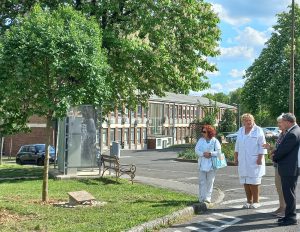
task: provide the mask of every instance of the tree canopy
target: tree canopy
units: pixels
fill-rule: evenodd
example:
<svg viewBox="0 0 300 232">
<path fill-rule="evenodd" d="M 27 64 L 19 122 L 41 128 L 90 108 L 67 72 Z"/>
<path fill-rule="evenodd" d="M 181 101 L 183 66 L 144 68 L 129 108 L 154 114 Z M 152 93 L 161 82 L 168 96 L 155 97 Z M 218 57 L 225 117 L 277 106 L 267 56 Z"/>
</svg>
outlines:
<svg viewBox="0 0 300 232">
<path fill-rule="evenodd" d="M 246 71 L 245 79 L 246 79 L 242 95 L 243 102 L 247 105 L 252 113 L 269 114 L 274 118 L 275 118 L 283 112 L 288 112 L 290 70 L 291 38 L 291 11 L 289 12 L 284 12 L 278 15 L 277 23 L 273 28 L 274 30 L 269 40 L 267 41 L 266 46 L 262 51 L 260 55 Z M 300 91 L 299 84 L 295 84 L 295 113 L 298 118 L 300 118 Z M 295 83 L 299 83 L 300 79 L 300 74 L 299 63 L 300 55 L 297 51 L 295 58 Z M 295 34 L 296 50 L 298 50 L 300 43 L 300 26 L 295 27 Z M 297 4 L 295 6 L 295 11 L 296 25 L 300 24 L 300 10 Z"/>
<path fill-rule="evenodd" d="M 218 93 L 213 93 L 215 94 L 210 93 L 204 94 L 203 97 L 205 97 L 214 101 L 221 102 L 219 103 L 229 104 L 230 102 L 230 95 L 225 94 L 225 93 L 220 92 Z"/>
<path fill-rule="evenodd" d="M 22 17 L 18 17 L 13 25 L 4 34 L 0 40 L 0 64 L 1 106 L 0 111 L 4 121 L 9 122 L 15 119 L 24 124 L 30 115 L 41 115 L 47 118 L 48 145 L 51 137 L 50 129 L 53 119 L 65 116 L 69 107 L 87 103 L 97 105 L 101 104 L 110 94 L 110 89 L 106 79 L 108 68 L 105 55 L 102 49 L 101 31 L 95 20 L 87 18 L 79 12 L 74 10 L 70 7 L 60 7 L 55 11 L 43 10 L 37 4 L 31 12 Z M 43 200 L 47 202 L 47 195 L 48 165 L 48 151 L 45 160 L 44 185 Z"/>
<path fill-rule="evenodd" d="M 204 74 L 208 71 L 213 71 L 217 68 L 206 59 L 218 54 L 217 48 L 220 35 L 220 31 L 217 26 L 219 19 L 213 11 L 211 5 L 201 0 L 177 0 L 173 1 L 165 0 L 158 1 L 146 0 L 142 1 L 136 0 L 129 1 L 125 0 L 94 0 L 90 1 L 78 0 L 74 1 L 70 0 L 59 1 L 55 0 L 33 0 L 27 1 L 16 0 L 8 1 L 0 6 L 0 20 L 1 30 L 4 31 L 16 22 L 15 18 L 17 14 L 26 14 L 36 2 L 40 2 L 43 8 L 54 10 L 61 4 L 67 4 L 89 16 L 94 16 L 103 32 L 103 38 L 101 45 L 106 52 L 109 69 L 107 86 L 115 91 L 106 99 L 110 106 L 121 105 L 133 106 L 140 102 L 144 102 L 153 94 L 161 96 L 167 91 L 178 93 L 188 93 L 190 89 L 197 91 L 208 87 L 209 83 Z"/>
</svg>

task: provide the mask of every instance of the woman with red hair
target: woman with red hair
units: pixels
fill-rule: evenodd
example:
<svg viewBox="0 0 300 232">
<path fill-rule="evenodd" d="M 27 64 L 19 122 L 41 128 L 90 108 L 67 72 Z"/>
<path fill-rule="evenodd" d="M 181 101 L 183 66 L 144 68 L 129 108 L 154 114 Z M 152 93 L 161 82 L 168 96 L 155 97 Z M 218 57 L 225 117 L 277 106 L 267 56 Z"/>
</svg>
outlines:
<svg viewBox="0 0 300 232">
<path fill-rule="evenodd" d="M 210 203 L 212 194 L 216 171 L 213 169 L 211 156 L 217 156 L 221 154 L 221 145 L 219 141 L 215 138 L 216 132 L 215 128 L 209 125 L 205 125 L 202 129 L 202 137 L 198 141 L 195 148 L 195 151 L 198 156 L 199 178 L 199 202 L 203 202 Z"/>
</svg>

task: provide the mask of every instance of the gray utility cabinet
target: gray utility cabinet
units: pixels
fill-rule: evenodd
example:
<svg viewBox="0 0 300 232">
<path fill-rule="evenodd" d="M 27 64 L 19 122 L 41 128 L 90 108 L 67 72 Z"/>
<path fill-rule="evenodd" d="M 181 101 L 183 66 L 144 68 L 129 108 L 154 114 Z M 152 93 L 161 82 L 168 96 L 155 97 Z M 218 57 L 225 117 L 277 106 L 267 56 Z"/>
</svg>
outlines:
<svg viewBox="0 0 300 232">
<path fill-rule="evenodd" d="M 95 111 L 93 107 L 88 105 L 83 105 L 85 106 L 74 107 L 69 110 L 67 117 L 59 121 L 58 126 L 58 144 L 57 148 L 58 160 L 58 168 L 60 172 L 69 175 L 76 175 L 78 170 L 79 171 L 82 169 L 93 168 L 97 167 L 97 158 L 99 150 L 97 150 L 98 145 L 97 142 L 97 129 L 95 117 Z"/>
</svg>

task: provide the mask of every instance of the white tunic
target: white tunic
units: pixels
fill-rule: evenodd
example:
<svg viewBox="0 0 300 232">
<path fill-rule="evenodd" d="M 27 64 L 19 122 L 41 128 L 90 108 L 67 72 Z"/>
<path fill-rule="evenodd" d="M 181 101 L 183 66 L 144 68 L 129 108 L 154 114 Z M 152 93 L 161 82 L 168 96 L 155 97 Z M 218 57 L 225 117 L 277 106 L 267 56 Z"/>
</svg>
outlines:
<svg viewBox="0 0 300 232">
<path fill-rule="evenodd" d="M 258 154 L 267 154 L 267 150 L 262 147 L 266 143 L 264 133 L 262 129 L 258 126 L 254 125 L 249 134 L 245 135 L 245 127 L 241 127 L 238 132 L 237 140 L 235 146 L 235 152 L 238 152 L 238 168 L 239 176 L 241 177 L 260 178 L 265 175 L 265 159 L 263 155 L 262 161 L 262 165 L 257 165 Z"/>
</svg>

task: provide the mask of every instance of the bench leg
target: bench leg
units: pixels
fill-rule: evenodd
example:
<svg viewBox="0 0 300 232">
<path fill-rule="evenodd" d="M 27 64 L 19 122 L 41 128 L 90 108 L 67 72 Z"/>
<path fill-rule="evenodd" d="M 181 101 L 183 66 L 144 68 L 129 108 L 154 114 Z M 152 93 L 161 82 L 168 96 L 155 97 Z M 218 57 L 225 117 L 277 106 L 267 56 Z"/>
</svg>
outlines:
<svg viewBox="0 0 300 232">
<path fill-rule="evenodd" d="M 130 175 L 132 184 L 133 184 L 133 180 L 135 176 L 135 174 L 133 173 Z"/>
</svg>

